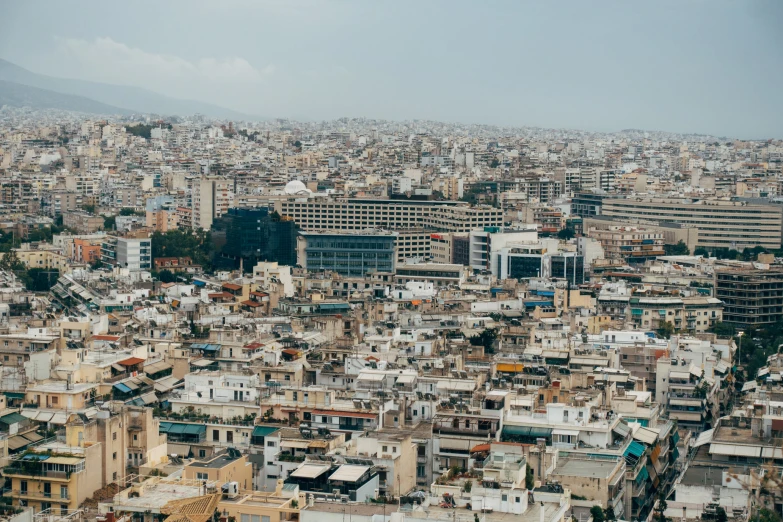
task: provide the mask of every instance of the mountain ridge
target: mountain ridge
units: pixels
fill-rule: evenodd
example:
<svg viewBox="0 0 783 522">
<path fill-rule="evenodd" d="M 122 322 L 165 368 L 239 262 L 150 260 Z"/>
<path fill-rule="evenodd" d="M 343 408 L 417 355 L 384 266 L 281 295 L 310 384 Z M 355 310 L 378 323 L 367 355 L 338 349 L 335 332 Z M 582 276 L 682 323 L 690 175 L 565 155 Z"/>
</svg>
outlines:
<svg viewBox="0 0 783 522">
<path fill-rule="evenodd" d="M 98 103 L 124 109 L 129 112 L 153 114 L 186 116 L 198 113 L 218 119 L 247 120 L 260 120 L 261 118 L 202 101 L 173 98 L 139 87 L 104 83 L 50 76 L 33 72 L 0 57 L 0 80 L 62 94 L 90 99 Z"/>
</svg>

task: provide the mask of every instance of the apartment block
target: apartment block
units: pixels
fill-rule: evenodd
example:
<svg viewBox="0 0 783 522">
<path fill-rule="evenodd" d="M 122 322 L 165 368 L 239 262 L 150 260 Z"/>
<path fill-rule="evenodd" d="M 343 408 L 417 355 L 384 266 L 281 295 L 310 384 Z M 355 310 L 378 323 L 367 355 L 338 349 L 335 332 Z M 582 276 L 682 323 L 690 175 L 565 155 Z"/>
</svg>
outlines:
<svg viewBox="0 0 783 522">
<path fill-rule="evenodd" d="M 393 200 L 310 198 L 290 198 L 275 202 L 275 210 L 280 214 L 293 220 L 304 230 L 362 230 L 370 228 L 380 228 L 390 230 L 424 229 L 457 232 L 465 232 L 487 226 L 501 226 L 503 221 L 502 210 L 491 207 L 471 207 L 467 204 L 449 201 L 409 200 Z"/>
<path fill-rule="evenodd" d="M 647 221 L 658 223 L 671 222 L 694 226 L 699 229 L 698 246 L 708 248 L 726 248 L 743 249 L 747 247 L 761 246 L 766 248 L 777 249 L 781 246 L 783 223 L 783 206 L 754 200 L 738 200 L 730 201 L 714 199 L 703 199 L 629 198 L 627 199 L 607 199 L 602 202 L 602 215 L 629 222 L 643 223 Z"/>
<path fill-rule="evenodd" d="M 715 296 L 724 302 L 723 318 L 725 322 L 744 327 L 771 325 L 783 319 L 783 268 L 774 268 L 769 270 L 725 269 L 717 270 L 715 274 Z"/>
<path fill-rule="evenodd" d="M 101 259 L 104 264 L 135 270 L 150 270 L 152 267 L 151 246 L 151 239 L 107 237 L 101 244 Z"/>
</svg>

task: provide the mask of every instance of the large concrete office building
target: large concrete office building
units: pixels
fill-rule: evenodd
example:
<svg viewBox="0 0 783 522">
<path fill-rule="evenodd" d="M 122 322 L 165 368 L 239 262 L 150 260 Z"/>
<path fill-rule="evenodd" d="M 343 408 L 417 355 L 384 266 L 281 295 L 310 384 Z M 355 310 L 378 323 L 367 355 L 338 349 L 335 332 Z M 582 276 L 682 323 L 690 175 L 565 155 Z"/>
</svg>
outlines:
<svg viewBox="0 0 783 522">
<path fill-rule="evenodd" d="M 503 211 L 497 208 L 486 206 L 473 207 L 463 202 L 420 200 L 325 198 L 319 197 L 293 197 L 275 201 L 275 209 L 280 215 L 294 220 L 303 231 L 327 230 L 361 230 L 372 228 L 391 230 L 403 230 L 422 229 L 447 232 L 465 232 L 490 226 L 503 226 Z"/>
<path fill-rule="evenodd" d="M 708 248 L 732 248 L 741 250 L 747 247 L 760 246 L 771 249 L 777 249 L 781 247 L 783 223 L 783 206 L 755 200 L 734 201 L 711 199 L 702 200 L 685 198 L 670 199 L 662 198 L 629 198 L 625 199 L 603 199 L 601 214 L 625 222 L 642 223 L 646 222 L 661 223 L 673 222 L 695 227 L 699 230 L 697 246 Z"/>
</svg>

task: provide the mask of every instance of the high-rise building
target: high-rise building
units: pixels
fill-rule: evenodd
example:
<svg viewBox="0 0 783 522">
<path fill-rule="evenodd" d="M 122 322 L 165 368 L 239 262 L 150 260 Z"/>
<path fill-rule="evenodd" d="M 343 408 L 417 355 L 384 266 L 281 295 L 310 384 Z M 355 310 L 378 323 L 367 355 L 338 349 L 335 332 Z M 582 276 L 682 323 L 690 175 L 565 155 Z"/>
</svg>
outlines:
<svg viewBox="0 0 783 522">
<path fill-rule="evenodd" d="M 192 225 L 194 229 L 201 228 L 205 230 L 210 230 L 214 221 L 226 213 L 233 203 L 234 196 L 232 182 L 229 180 L 218 178 L 204 178 L 193 181 L 192 200 Z"/>
<path fill-rule="evenodd" d="M 239 268 L 241 260 L 243 271 L 250 272 L 259 261 L 275 261 L 282 265 L 292 266 L 296 264 L 296 240 L 297 232 L 295 223 L 290 220 L 281 219 L 264 208 L 230 208 L 213 223 L 211 233 L 214 254 L 213 263 L 216 268 L 231 269 Z"/>
</svg>

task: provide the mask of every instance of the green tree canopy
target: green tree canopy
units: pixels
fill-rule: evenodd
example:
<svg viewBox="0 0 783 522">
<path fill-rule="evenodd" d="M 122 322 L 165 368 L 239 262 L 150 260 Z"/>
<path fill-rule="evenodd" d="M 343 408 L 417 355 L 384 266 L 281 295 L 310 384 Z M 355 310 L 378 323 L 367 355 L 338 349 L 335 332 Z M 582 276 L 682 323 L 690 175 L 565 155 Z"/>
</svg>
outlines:
<svg viewBox="0 0 783 522">
<path fill-rule="evenodd" d="M 498 335 L 498 330 L 494 328 L 486 328 L 479 334 L 474 335 L 469 338 L 470 344 L 474 346 L 483 346 L 486 354 L 490 354 L 494 353 L 494 342 Z"/>
<path fill-rule="evenodd" d="M 664 250 L 667 255 L 690 255 L 690 251 L 684 241 L 680 240 L 677 244 L 673 245 L 664 245 Z"/>
</svg>

